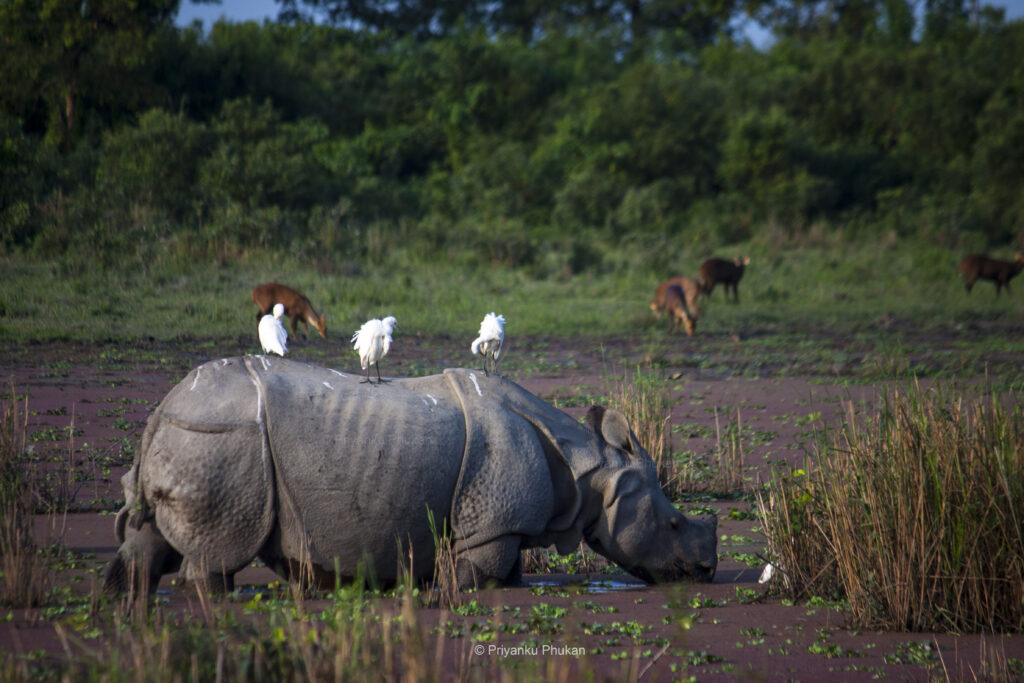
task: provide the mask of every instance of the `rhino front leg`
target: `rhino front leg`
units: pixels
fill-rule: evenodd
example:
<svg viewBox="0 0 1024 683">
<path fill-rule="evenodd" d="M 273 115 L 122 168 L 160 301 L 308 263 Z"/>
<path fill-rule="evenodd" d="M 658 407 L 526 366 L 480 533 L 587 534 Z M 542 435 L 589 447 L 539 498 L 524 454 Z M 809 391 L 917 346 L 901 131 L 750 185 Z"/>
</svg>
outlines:
<svg viewBox="0 0 1024 683">
<path fill-rule="evenodd" d="M 177 571 L 183 558 L 171 546 L 151 522 L 146 522 L 137 530 L 129 530 L 116 555 L 107 566 L 104 573 L 104 590 L 113 593 L 123 593 L 131 590 L 141 592 L 154 593 L 163 574 Z"/>
<path fill-rule="evenodd" d="M 521 543 L 523 539 L 518 535 L 511 535 L 498 538 L 479 546 L 458 551 L 455 570 L 459 590 L 466 590 L 485 587 L 490 583 L 496 583 L 507 586 L 520 584 L 522 579 Z"/>
<path fill-rule="evenodd" d="M 209 570 L 200 563 L 191 562 L 186 558 L 182 563 L 179 575 L 184 577 L 185 582 L 205 594 L 223 594 L 234 591 L 234 572 Z"/>
</svg>

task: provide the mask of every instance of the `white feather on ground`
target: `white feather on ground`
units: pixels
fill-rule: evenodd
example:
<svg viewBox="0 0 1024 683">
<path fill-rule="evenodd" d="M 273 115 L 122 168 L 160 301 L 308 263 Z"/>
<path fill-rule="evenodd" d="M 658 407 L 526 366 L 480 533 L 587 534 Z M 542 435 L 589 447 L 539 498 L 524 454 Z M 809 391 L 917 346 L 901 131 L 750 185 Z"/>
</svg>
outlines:
<svg viewBox="0 0 1024 683">
<path fill-rule="evenodd" d="M 262 317 L 259 323 L 258 332 L 261 345 L 265 353 L 275 353 L 283 357 L 287 351 L 287 341 L 288 335 L 281 320 L 284 314 L 284 305 L 278 302 L 273 308 L 273 313 Z"/>
<path fill-rule="evenodd" d="M 504 331 L 505 319 L 503 315 L 497 315 L 492 312 L 486 315 L 481 323 L 478 337 L 471 343 L 471 352 L 475 355 L 481 355 L 484 359 L 484 367 L 486 372 L 489 359 L 491 363 L 491 371 L 495 369 L 501 350 L 504 338 Z"/>
<path fill-rule="evenodd" d="M 397 324 L 397 320 L 392 315 L 382 319 L 372 319 L 366 322 L 354 334 L 351 340 L 355 349 L 359 353 L 361 368 L 366 371 L 367 381 L 369 381 L 369 365 L 375 365 L 377 369 L 378 380 L 380 381 L 379 362 L 388 353 L 392 340 L 393 331 Z"/>
</svg>

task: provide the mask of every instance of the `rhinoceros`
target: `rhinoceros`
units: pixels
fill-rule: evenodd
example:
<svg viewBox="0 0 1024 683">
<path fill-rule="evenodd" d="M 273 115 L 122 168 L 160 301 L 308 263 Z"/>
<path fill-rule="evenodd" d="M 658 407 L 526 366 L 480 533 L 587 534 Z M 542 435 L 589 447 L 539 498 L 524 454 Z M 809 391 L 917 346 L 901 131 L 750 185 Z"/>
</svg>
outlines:
<svg viewBox="0 0 1024 683">
<path fill-rule="evenodd" d="M 689 519 L 675 509 L 659 487 L 654 464 L 618 410 L 593 407 L 585 425 L 507 379 L 457 368 L 429 377 L 390 380 L 382 385 L 360 383 L 360 378 L 323 367 L 260 355 L 210 361 L 194 370 L 169 392 L 149 419 L 132 469 L 121 479 L 126 502 L 116 517 L 115 530 L 121 546 L 105 572 L 105 586 L 113 592 L 146 585 L 153 590 L 163 574 L 178 571 L 178 576 L 218 590 L 232 590 L 235 573 L 258 557 L 284 578 L 294 578 L 300 568 L 312 569 L 316 578 L 349 578 L 368 568 L 382 583 L 397 579 L 401 560 L 418 580 L 433 575 L 437 534 L 446 529 L 454 545 L 457 582 L 462 589 L 493 580 L 506 586 L 521 581 L 521 549 L 554 545 L 561 554 L 577 549 L 580 541 L 645 581 L 712 580 L 717 564 L 716 519 Z"/>
</svg>

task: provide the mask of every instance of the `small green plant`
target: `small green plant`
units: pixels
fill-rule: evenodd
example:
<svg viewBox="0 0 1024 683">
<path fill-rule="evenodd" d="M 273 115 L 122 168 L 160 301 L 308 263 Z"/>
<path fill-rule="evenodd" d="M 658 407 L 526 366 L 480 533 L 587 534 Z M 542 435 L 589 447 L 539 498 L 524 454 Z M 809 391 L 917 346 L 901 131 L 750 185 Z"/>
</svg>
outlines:
<svg viewBox="0 0 1024 683">
<path fill-rule="evenodd" d="M 530 548 L 522 551 L 523 573 L 554 573 L 575 575 L 580 574 L 589 574 L 597 571 L 607 565 L 606 561 L 595 554 L 582 540 L 577 549 L 565 555 L 560 554 L 556 551 L 545 548 Z"/>
<path fill-rule="evenodd" d="M 884 660 L 891 664 L 913 664 L 921 666 L 937 666 L 937 659 L 933 643 L 929 641 L 908 641 L 895 644 L 895 651 L 891 654 L 885 655 Z"/>
</svg>

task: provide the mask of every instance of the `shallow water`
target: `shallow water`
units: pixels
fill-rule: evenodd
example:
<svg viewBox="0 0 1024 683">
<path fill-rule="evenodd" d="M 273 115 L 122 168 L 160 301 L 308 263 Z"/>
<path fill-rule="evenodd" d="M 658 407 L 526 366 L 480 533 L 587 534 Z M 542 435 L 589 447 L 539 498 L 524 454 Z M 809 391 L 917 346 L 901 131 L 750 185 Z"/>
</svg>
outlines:
<svg viewBox="0 0 1024 683">
<path fill-rule="evenodd" d="M 598 594 L 647 588 L 645 583 L 613 580 L 589 581 L 561 581 L 545 579 L 533 580 L 528 579 L 524 581 L 526 587 L 542 586 L 547 587 L 570 587 L 579 588 L 582 592 Z"/>
</svg>

